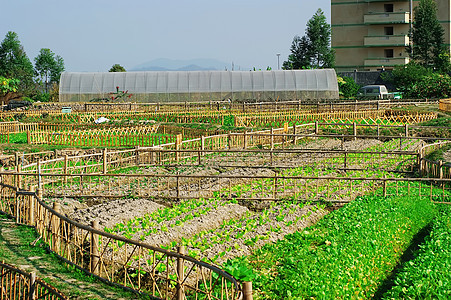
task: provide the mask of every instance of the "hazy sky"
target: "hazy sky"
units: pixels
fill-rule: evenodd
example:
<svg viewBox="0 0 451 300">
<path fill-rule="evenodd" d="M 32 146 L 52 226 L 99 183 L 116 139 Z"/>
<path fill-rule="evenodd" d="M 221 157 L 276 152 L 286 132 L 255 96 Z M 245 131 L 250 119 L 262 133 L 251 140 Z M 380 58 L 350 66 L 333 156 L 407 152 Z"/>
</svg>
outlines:
<svg viewBox="0 0 451 300">
<path fill-rule="evenodd" d="M 0 40 L 3 40 L 8 31 L 16 32 L 32 63 L 41 48 L 48 48 L 65 59 L 66 71 L 107 71 L 113 64 L 118 63 L 129 69 L 135 66 L 158 58 L 181 59 L 209 58 L 235 64 L 236 69 L 240 66 L 244 68 L 252 67 L 263 68 L 270 66 L 277 69 L 277 58 L 276 53 L 280 53 L 280 64 L 287 58 L 292 40 L 295 34 L 303 35 L 306 23 L 319 8 L 323 9 L 330 23 L 330 0 L 324 0 L 151 0 L 74 0 L 0 0 Z"/>
</svg>

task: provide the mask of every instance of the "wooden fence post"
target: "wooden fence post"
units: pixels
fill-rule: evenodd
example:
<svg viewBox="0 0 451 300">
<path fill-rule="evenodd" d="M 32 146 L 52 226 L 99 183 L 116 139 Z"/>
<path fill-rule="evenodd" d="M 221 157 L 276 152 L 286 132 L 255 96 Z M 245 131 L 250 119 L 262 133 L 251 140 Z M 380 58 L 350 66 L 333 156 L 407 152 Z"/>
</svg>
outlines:
<svg viewBox="0 0 451 300">
<path fill-rule="evenodd" d="M 66 153 L 64 156 L 64 175 L 67 175 L 68 173 L 68 156 Z M 67 176 L 65 176 L 64 179 L 64 183 L 67 184 Z"/>
<path fill-rule="evenodd" d="M 243 300 L 253 300 L 252 289 L 252 282 L 246 281 L 244 282 L 243 283 Z"/>
<path fill-rule="evenodd" d="M 318 135 L 319 131 L 318 125 L 318 121 L 315 121 L 315 135 Z"/>
<path fill-rule="evenodd" d="M 440 159 L 438 163 L 439 173 L 439 178 L 442 179 L 443 179 L 443 161 L 441 160 Z"/>
<path fill-rule="evenodd" d="M 56 215 L 52 215 L 52 221 L 51 219 L 52 225 L 51 231 L 52 233 L 52 250 L 59 254 L 59 244 L 60 219 Z M 54 201 L 53 208 L 57 213 L 61 213 L 61 207 L 59 203 Z"/>
<path fill-rule="evenodd" d="M 297 124 L 293 124 L 293 144 L 296 145 L 297 140 L 296 133 L 297 135 L 296 128 L 297 130 L 296 125 Z"/>
<path fill-rule="evenodd" d="M 90 269 L 91 273 L 96 274 L 94 275 L 99 275 L 100 271 L 99 260 L 99 235 L 92 232 L 91 233 L 91 246 L 90 250 L 91 262 Z M 94 219 L 91 223 L 92 228 L 98 230 L 99 228 L 99 221 Z"/>
<path fill-rule="evenodd" d="M 243 149 L 246 149 L 247 147 L 247 131 L 244 131 L 243 136 Z"/>
<path fill-rule="evenodd" d="M 406 122 L 405 127 L 405 136 L 408 137 L 409 135 L 409 126 Z"/>
<path fill-rule="evenodd" d="M 354 140 L 358 139 L 357 138 L 357 126 L 356 122 L 353 122 L 353 132 Z"/>
<path fill-rule="evenodd" d="M 30 275 L 29 291 L 28 295 L 28 299 L 30 300 L 34 300 L 36 299 L 35 295 L 36 281 L 36 274 L 35 272 L 31 272 Z"/>
<path fill-rule="evenodd" d="M 42 185 L 41 168 L 41 163 L 39 158 L 37 161 L 37 170 L 36 170 L 38 177 L 38 188 L 41 189 L 42 189 Z"/>
<path fill-rule="evenodd" d="M 139 147 L 140 149 L 139 145 L 135 147 L 135 165 L 138 166 L 140 165 L 140 154 Z"/>
<path fill-rule="evenodd" d="M 104 148 L 102 153 L 103 155 L 102 154 L 103 160 L 103 174 L 107 174 L 107 148 Z"/>
<path fill-rule="evenodd" d="M 28 196 L 29 204 L 29 225 L 34 226 L 35 224 L 35 206 L 34 195 L 30 195 Z M 30 187 L 30 192 L 34 192 L 34 187 Z"/>
<path fill-rule="evenodd" d="M 31 134 L 29 130 L 27 130 L 27 144 L 31 144 Z"/>
<path fill-rule="evenodd" d="M 22 187 L 22 177 L 21 175 L 17 175 L 17 185 L 16 183 L 17 188 L 21 189 Z M 18 164 L 16 170 L 17 173 L 20 173 L 21 171 L 21 166 L 22 165 Z"/>
<path fill-rule="evenodd" d="M 386 175 L 384 175 L 383 182 L 383 197 L 387 197 L 387 180 Z"/>
<path fill-rule="evenodd" d="M 272 127 L 271 126 L 270 133 L 270 149 L 273 150 L 274 148 L 274 131 Z"/>
<path fill-rule="evenodd" d="M 180 147 L 182 143 L 182 134 L 178 134 L 177 136 L 176 134 L 176 140 L 175 145 L 176 151 L 177 149 L 176 156 L 176 161 L 179 161 L 180 157 L 180 152 L 179 154 L 178 150 L 180 150 Z"/>
<path fill-rule="evenodd" d="M 229 151 L 231 148 L 231 132 L 230 130 L 227 136 L 227 142 L 228 146 L 227 144 Z"/>
<path fill-rule="evenodd" d="M 177 300 L 183 300 L 185 299 L 184 290 L 182 283 L 184 282 L 184 260 L 181 258 L 177 258 Z M 185 250 L 184 246 L 179 246 L 178 249 L 178 253 L 183 255 L 185 254 Z"/>
<path fill-rule="evenodd" d="M 201 138 L 201 151 L 202 151 L 201 155 L 204 156 L 205 144 L 205 136 L 202 135 Z"/>
</svg>

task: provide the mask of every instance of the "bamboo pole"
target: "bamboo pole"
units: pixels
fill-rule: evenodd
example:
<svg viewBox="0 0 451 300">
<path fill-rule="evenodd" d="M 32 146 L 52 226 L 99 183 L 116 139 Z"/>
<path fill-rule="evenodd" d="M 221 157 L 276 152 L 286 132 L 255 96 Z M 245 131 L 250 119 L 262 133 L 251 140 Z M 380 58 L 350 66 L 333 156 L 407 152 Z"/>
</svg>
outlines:
<svg viewBox="0 0 451 300">
<path fill-rule="evenodd" d="M 92 232 L 91 233 L 91 237 L 90 258 L 91 256 L 90 272 L 96 275 L 100 275 L 99 256 L 99 235 Z M 96 219 L 91 222 L 92 229 L 99 230 L 99 221 Z"/>
<path fill-rule="evenodd" d="M 178 257 L 177 260 L 177 287 L 176 285 L 177 293 L 177 300 L 184 300 L 185 296 L 183 284 L 185 280 L 184 279 L 184 262 L 183 258 Z M 186 254 L 185 253 L 185 247 L 183 246 L 179 246 L 177 252 L 182 255 Z"/>
</svg>

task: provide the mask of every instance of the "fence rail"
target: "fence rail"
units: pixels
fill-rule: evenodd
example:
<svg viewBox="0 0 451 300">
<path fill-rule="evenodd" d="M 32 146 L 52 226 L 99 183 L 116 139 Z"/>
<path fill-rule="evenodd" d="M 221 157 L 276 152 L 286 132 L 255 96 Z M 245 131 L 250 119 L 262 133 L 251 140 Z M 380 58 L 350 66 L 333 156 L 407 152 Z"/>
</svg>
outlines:
<svg viewBox="0 0 451 300">
<path fill-rule="evenodd" d="M 68 299 L 65 295 L 49 284 L 36 277 L 36 273 L 28 273 L 4 262 L 0 262 L 0 299 L 44 299 L 42 300 Z"/>
</svg>

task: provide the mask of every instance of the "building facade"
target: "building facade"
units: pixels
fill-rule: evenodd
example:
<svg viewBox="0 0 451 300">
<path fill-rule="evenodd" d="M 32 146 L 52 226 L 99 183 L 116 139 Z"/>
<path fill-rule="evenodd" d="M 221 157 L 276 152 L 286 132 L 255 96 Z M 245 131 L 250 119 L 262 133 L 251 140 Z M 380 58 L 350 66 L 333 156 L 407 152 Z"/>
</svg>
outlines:
<svg viewBox="0 0 451 300">
<path fill-rule="evenodd" d="M 409 63 L 409 58 L 405 48 L 410 44 L 409 33 L 412 22 L 413 10 L 420 0 L 399 0 L 395 1 L 367 0 L 331 0 L 332 47 L 336 50 L 336 71 L 367 70 L 388 70 L 398 65 L 403 65 Z M 450 32 L 451 0 L 436 0 L 438 9 L 437 16 L 445 31 L 445 44 L 449 47 L 451 39 Z"/>
</svg>

